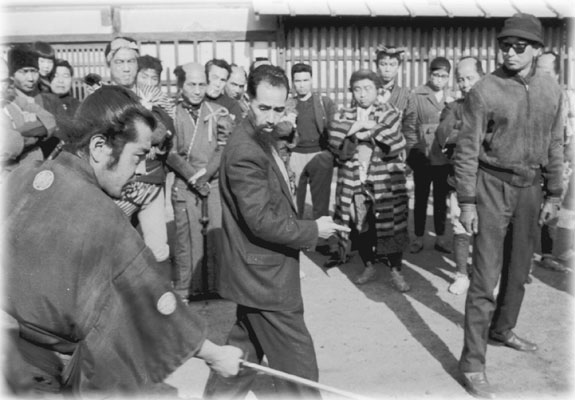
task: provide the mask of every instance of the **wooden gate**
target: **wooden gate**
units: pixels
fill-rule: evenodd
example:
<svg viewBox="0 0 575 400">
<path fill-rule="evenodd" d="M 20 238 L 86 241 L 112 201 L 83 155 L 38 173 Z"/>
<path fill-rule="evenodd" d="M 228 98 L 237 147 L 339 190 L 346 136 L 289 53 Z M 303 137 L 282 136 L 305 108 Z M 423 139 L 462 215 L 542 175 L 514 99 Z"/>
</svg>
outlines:
<svg viewBox="0 0 575 400">
<path fill-rule="evenodd" d="M 496 36 L 503 23 L 503 19 L 467 18 L 378 18 L 350 17 L 346 18 L 312 17 L 288 17 L 284 21 L 286 35 L 285 44 L 285 65 L 288 72 L 294 63 L 303 62 L 312 65 L 314 86 L 321 92 L 330 96 L 340 104 L 346 104 L 352 99 L 348 89 L 348 81 L 353 71 L 362 68 L 375 69 L 375 50 L 378 44 L 393 44 L 406 47 L 406 53 L 399 80 L 400 84 L 412 88 L 419 86 L 427 81 L 428 64 L 436 56 L 446 57 L 454 65 L 461 57 L 471 55 L 479 58 L 486 72 L 493 71 L 498 63 L 498 52 Z M 573 90 L 575 82 L 575 55 L 573 51 L 573 43 L 567 44 L 567 23 L 563 20 L 544 20 L 545 48 L 560 53 L 563 70 L 561 82 Z M 450 87 L 457 89 L 453 72 Z"/>
</svg>

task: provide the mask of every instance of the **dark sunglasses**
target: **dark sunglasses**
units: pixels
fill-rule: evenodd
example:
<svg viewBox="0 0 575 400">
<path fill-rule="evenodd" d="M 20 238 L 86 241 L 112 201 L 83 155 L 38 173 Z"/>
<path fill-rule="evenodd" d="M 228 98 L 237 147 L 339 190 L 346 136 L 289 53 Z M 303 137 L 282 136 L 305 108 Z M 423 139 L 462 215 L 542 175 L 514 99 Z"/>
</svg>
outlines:
<svg viewBox="0 0 575 400">
<path fill-rule="evenodd" d="M 506 42 L 499 42 L 499 47 L 502 51 L 506 53 L 512 48 L 513 48 L 516 54 L 523 54 L 525 51 L 526 47 L 530 45 L 530 43 L 526 42 L 518 42 L 514 43 Z"/>
</svg>

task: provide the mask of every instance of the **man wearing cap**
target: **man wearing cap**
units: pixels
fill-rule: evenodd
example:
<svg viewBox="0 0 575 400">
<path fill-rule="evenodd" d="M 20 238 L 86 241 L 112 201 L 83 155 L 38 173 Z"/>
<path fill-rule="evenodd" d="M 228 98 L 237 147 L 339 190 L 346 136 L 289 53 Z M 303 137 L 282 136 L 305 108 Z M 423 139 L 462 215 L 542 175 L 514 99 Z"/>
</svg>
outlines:
<svg viewBox="0 0 575 400">
<path fill-rule="evenodd" d="M 447 207 L 446 203 L 449 190 L 447 179 L 450 168 L 448 159 L 441 151 L 435 139 L 435 132 L 438 126 L 440 115 L 447 102 L 451 102 L 455 99 L 447 89 L 451 68 L 450 62 L 445 57 L 437 57 L 431 61 L 429 70 L 430 74 L 428 82 L 414 90 L 413 97 L 416 118 L 415 131 L 405 133 L 407 144 L 406 150 L 408 154 L 407 163 L 413 171 L 414 179 L 414 229 L 415 237 L 410 247 L 412 253 L 419 253 L 424 248 L 424 238 L 427 215 L 427 206 L 431 183 L 433 183 L 433 216 L 436 239 L 434 248 L 439 252 L 451 253 L 445 234 Z"/>
<path fill-rule="evenodd" d="M 18 164 L 29 163 L 44 159 L 41 147 L 43 140 L 51 136 L 56 129 L 56 121 L 54 116 L 44 109 L 42 99 L 37 84 L 39 78 L 38 65 L 38 55 L 31 47 L 23 45 L 18 45 L 9 50 L 7 56 L 9 74 L 14 87 L 13 98 L 3 106 L 12 123 L 12 127 L 22 134 L 24 141 L 24 150 L 14 162 Z"/>
<path fill-rule="evenodd" d="M 467 390 L 474 395 L 493 399 L 494 394 L 485 374 L 487 344 L 506 346 L 519 351 L 532 352 L 538 350 L 536 345 L 517 336 L 514 332 L 525 291 L 525 285 L 539 231 L 538 227 L 556 216 L 562 190 L 563 148 L 562 91 L 552 77 L 535 73 L 535 60 L 539 56 L 543 42 L 543 30 L 539 20 L 530 14 L 516 14 L 505 21 L 503 29 L 497 37 L 503 60 L 502 66 L 476 83 L 466 97 L 463 109 L 463 122 L 456 148 L 455 163 L 456 188 L 461 210 L 460 221 L 469 233 L 475 233 L 475 245 L 470 283 L 465 308 L 464 343 L 459 365 Z M 500 279 L 499 292 L 496 299 L 493 292 Z"/>
</svg>

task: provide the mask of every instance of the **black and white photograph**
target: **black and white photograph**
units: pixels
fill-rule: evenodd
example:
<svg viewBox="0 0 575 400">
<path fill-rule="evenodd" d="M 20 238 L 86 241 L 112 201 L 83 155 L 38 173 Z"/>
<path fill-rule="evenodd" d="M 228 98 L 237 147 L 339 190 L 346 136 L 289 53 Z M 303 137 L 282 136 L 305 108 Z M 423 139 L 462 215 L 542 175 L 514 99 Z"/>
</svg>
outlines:
<svg viewBox="0 0 575 400">
<path fill-rule="evenodd" d="M 566 0 L 0 0 L 1 127 L 0 132 L 0 398 L 15 399 L 317 400 L 440 399 L 566 400 L 575 397 L 575 2 Z"/>
</svg>

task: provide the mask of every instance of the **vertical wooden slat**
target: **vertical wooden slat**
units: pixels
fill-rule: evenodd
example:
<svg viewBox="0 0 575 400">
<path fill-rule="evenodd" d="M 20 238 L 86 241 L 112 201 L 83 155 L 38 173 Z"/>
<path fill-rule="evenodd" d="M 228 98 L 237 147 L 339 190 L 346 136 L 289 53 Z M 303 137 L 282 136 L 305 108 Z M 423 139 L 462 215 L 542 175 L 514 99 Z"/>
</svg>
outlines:
<svg viewBox="0 0 575 400">
<path fill-rule="evenodd" d="M 194 40 L 193 43 L 193 51 L 194 57 L 193 61 L 195 62 L 199 62 L 199 44 L 197 40 Z"/>
<path fill-rule="evenodd" d="M 180 60 L 179 54 L 180 48 L 179 50 L 180 43 L 176 38 L 174 41 L 174 60 L 175 64 L 173 65 L 177 66 L 180 65 L 179 58 Z"/>
</svg>

